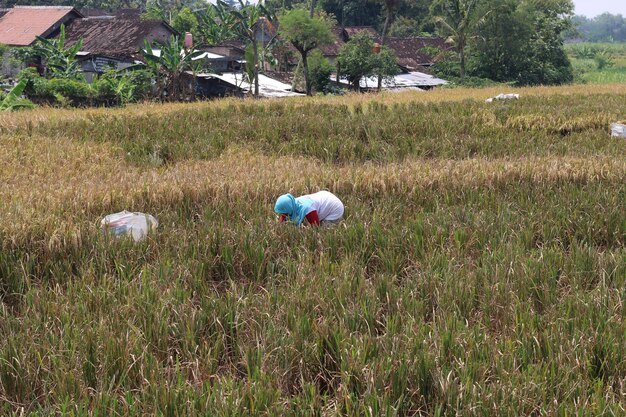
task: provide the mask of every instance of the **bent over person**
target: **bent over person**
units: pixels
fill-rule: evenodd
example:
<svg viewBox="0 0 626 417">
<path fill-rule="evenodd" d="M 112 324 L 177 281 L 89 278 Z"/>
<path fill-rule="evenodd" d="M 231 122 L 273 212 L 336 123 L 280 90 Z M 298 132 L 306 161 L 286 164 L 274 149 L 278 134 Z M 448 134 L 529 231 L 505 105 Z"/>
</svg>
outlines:
<svg viewBox="0 0 626 417">
<path fill-rule="evenodd" d="M 314 194 L 304 195 L 296 198 L 290 193 L 282 195 L 277 199 L 274 210 L 279 216 L 279 222 L 291 221 L 299 226 L 305 222 L 309 224 L 318 226 L 328 224 L 338 223 L 344 215 L 344 206 L 340 199 L 328 191 L 320 191 Z"/>
</svg>

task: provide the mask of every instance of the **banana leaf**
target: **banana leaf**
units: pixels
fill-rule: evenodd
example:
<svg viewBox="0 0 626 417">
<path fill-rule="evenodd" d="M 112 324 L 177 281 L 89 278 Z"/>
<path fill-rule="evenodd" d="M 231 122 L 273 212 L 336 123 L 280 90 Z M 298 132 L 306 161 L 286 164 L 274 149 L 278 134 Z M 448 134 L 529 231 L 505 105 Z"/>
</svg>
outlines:
<svg viewBox="0 0 626 417">
<path fill-rule="evenodd" d="M 29 101 L 25 100 L 21 100 L 20 97 L 25 89 L 27 84 L 27 80 L 21 80 L 18 84 L 14 86 L 4 99 L 0 103 L 0 111 L 11 111 L 23 108 L 33 108 L 34 104 Z"/>
</svg>

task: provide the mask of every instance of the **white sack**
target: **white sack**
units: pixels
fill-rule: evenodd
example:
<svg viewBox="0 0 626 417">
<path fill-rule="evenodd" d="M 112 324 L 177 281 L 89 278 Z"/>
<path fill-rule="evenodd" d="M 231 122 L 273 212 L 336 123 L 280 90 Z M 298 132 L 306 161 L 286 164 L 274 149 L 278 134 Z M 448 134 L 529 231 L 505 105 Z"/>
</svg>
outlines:
<svg viewBox="0 0 626 417">
<path fill-rule="evenodd" d="M 123 212 L 111 214 L 104 217 L 100 223 L 101 230 L 108 232 L 115 237 L 132 236 L 133 240 L 137 242 L 143 240 L 149 232 L 156 230 L 158 226 L 158 222 L 152 215 L 136 212 L 121 211 Z"/>
</svg>

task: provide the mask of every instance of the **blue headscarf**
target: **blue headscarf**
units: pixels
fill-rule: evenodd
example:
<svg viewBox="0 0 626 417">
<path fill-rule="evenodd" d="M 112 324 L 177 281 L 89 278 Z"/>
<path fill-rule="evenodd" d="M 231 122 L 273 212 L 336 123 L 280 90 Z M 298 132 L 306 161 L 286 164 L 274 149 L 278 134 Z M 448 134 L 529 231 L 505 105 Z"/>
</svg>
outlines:
<svg viewBox="0 0 626 417">
<path fill-rule="evenodd" d="M 305 216 L 313 202 L 313 201 L 307 198 L 303 199 L 301 197 L 297 199 L 292 195 L 288 193 L 280 196 L 277 200 L 274 209 L 275 212 L 279 214 L 285 215 L 293 222 L 300 226 L 304 220 Z"/>
</svg>

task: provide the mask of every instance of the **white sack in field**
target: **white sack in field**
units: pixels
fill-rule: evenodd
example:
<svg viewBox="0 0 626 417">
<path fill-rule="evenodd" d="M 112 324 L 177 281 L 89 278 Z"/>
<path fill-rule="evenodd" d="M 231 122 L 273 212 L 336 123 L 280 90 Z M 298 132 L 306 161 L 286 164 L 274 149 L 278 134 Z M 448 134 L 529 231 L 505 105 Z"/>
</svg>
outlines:
<svg viewBox="0 0 626 417">
<path fill-rule="evenodd" d="M 618 123 L 613 123 L 615 124 L 611 124 L 611 136 L 614 137 L 626 138 L 626 124 Z"/>
<path fill-rule="evenodd" d="M 494 101 L 499 101 L 516 100 L 520 98 L 520 94 L 500 94 L 496 96 L 486 100 L 486 103 L 491 103 Z"/>
<path fill-rule="evenodd" d="M 131 236 L 135 242 L 143 240 L 149 232 L 154 231 L 158 226 L 158 222 L 152 215 L 136 212 L 129 212 L 125 210 L 121 212 L 107 215 L 102 219 L 100 224 L 101 230 L 107 232 L 116 237 Z"/>
</svg>

